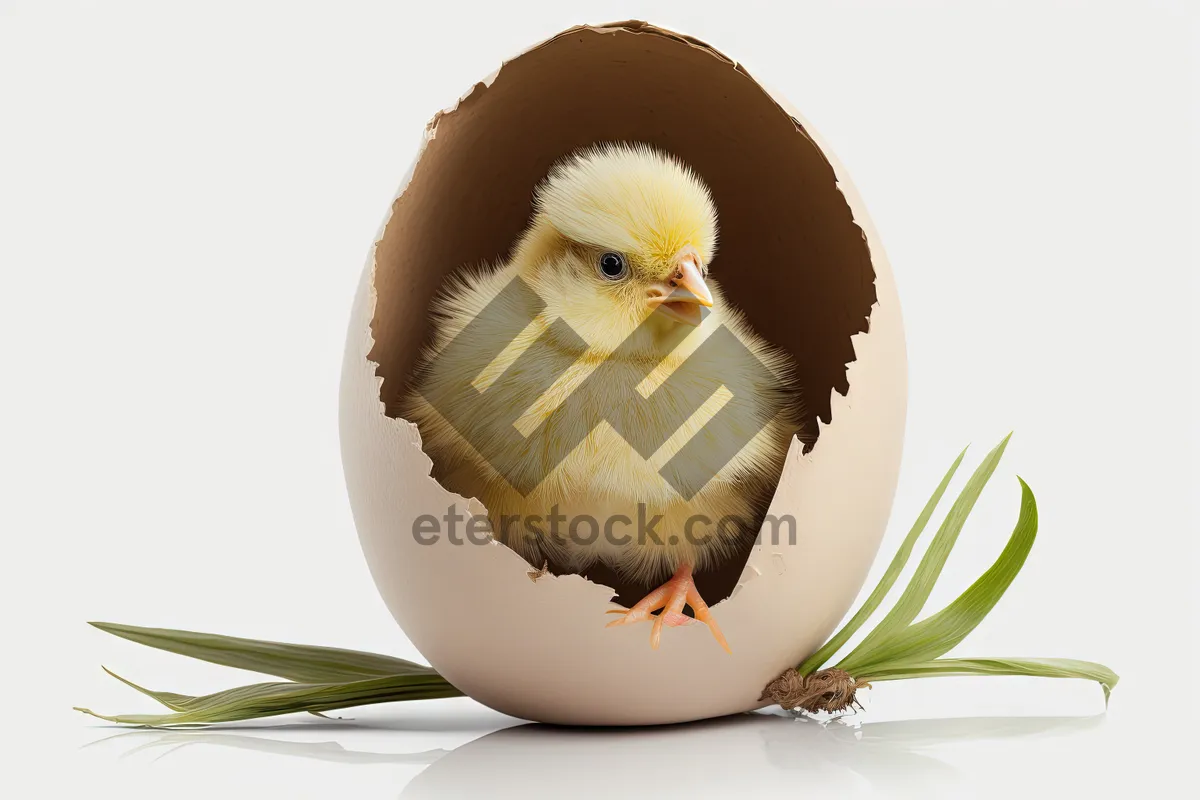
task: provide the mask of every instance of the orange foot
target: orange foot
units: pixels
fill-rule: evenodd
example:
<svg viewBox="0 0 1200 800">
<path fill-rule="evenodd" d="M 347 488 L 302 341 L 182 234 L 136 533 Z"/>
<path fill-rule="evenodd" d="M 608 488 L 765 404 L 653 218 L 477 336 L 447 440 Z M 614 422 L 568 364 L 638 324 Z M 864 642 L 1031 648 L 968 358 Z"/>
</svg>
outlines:
<svg viewBox="0 0 1200 800">
<path fill-rule="evenodd" d="M 630 609 L 612 610 L 606 613 L 623 614 L 621 618 L 609 623 L 606 627 L 610 627 L 652 620 L 651 647 L 658 650 L 663 624 L 674 627 L 691 624 L 698 620 L 708 626 L 717 641 L 728 654 L 731 650 L 709 608 L 696 589 L 692 575 L 692 565 L 682 564 L 670 580 L 647 595 Z M 682 613 L 685 605 L 690 605 L 695 615 L 695 619 Z M 659 609 L 664 609 L 656 616 L 651 613 Z"/>
</svg>

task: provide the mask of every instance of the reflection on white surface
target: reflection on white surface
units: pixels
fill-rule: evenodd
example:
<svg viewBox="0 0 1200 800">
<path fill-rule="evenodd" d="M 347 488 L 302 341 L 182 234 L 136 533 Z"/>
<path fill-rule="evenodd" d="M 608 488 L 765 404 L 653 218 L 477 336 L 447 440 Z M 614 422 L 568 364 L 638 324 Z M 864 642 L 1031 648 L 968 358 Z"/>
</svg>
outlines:
<svg viewBox="0 0 1200 800">
<path fill-rule="evenodd" d="M 527 798 L 573 796 L 621 797 L 629 794 L 667 796 L 731 796 L 797 789 L 926 797 L 961 796 L 964 786 L 958 768 L 939 757 L 943 745 L 1009 738 L 1023 739 L 1073 733 L 1102 725 L 1105 717 L 1028 717 L 941 719 L 857 724 L 853 717 L 823 723 L 780 713 L 755 713 L 688 725 L 635 729 L 575 729 L 528 723 L 491 732 L 452 749 L 388 749 L 389 740 L 414 729 L 377 723 L 313 722 L 271 728 L 254 726 L 186 731 L 127 731 L 96 741 L 95 745 L 120 741 L 136 743 L 122 758 L 155 753 L 155 761 L 174 761 L 176 753 L 204 748 L 248 751 L 258 757 L 282 756 L 342 764 L 399 764 L 425 766 L 412 780 L 398 779 L 393 796 L 412 798 L 518 795 Z M 323 737 L 323 741 L 291 741 L 277 737 L 297 730 Z M 372 750 L 350 748 L 336 739 L 359 738 L 366 733 Z"/>
<path fill-rule="evenodd" d="M 953 739 L 1036 734 L 1093 724 L 1091 720 L 1042 718 L 941 720 L 853 725 L 837 720 L 824 724 L 800 717 L 765 714 L 751 714 L 698 724 L 634 730 L 582 730 L 532 724 L 498 731 L 454 750 L 416 777 L 403 792 L 403 798 L 480 796 L 500 782 L 522 783 L 529 797 L 561 797 L 564 787 L 580 787 L 587 796 L 619 797 L 632 791 L 662 795 L 725 796 L 805 786 L 809 788 L 865 783 L 872 789 L 893 794 L 909 792 L 924 794 L 956 782 L 957 772 L 944 762 L 920 752 L 923 747 Z"/>
<path fill-rule="evenodd" d="M 428 765 L 450 752 L 441 748 L 411 753 L 388 753 L 363 751 L 348 749 L 337 741 L 297 742 L 243 734 L 205 731 L 156 731 L 134 730 L 117 734 L 94 743 L 131 738 L 139 743 L 120 757 L 127 758 L 143 752 L 158 752 L 157 760 L 190 746 L 206 745 L 347 764 L 407 764 Z"/>
</svg>

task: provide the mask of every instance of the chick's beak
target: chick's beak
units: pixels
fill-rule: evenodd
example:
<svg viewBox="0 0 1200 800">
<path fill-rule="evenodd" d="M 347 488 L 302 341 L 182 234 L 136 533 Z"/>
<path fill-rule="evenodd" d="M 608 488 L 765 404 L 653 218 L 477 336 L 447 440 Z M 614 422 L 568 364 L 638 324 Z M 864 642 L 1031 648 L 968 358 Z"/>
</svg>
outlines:
<svg viewBox="0 0 1200 800">
<path fill-rule="evenodd" d="M 713 307 L 712 296 L 701 274 L 698 257 L 693 253 L 688 253 L 681 256 L 670 276 L 665 280 L 652 284 L 649 290 L 649 305 L 679 322 L 694 326 L 699 326 L 703 318 L 701 307 Z"/>
</svg>

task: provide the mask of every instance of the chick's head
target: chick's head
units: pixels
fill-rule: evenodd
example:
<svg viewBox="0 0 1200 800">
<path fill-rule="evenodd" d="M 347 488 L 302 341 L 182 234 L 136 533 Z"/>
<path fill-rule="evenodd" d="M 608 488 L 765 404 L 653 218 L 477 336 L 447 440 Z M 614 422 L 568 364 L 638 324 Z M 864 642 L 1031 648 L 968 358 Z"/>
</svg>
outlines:
<svg viewBox="0 0 1200 800">
<path fill-rule="evenodd" d="M 692 170 L 674 158 L 645 145 L 607 144 L 580 151 L 554 167 L 536 193 L 534 221 L 518 255 L 524 277 L 533 284 L 552 315 L 563 317 L 591 346 L 614 347 L 649 317 L 653 318 L 641 330 L 666 338 L 678 325 L 699 326 L 709 311 L 719 311 L 720 296 L 708 276 L 708 266 L 716 252 L 718 215 L 709 190 Z"/>
</svg>

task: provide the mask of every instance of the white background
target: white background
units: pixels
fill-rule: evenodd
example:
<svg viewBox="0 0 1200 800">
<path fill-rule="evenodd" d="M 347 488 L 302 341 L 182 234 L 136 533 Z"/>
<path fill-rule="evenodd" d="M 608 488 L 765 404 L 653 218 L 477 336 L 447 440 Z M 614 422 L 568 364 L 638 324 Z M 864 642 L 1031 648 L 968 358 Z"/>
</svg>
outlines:
<svg viewBox="0 0 1200 800">
<path fill-rule="evenodd" d="M 699 797 L 779 790 L 948 796 L 1149 793 L 1192 766 L 1195 619 L 1196 297 L 1196 65 L 1188 59 L 1198 29 L 1181 2 L 878 3 L 616 2 L 462 5 L 457 3 L 11 2 L 0 2 L 0 484 L 3 755 L 6 779 L 31 797 L 65 786 L 97 796 L 273 795 L 366 797 L 468 792 L 471 785 L 523 796 L 556 796 L 565 782 L 608 797 L 645 790 Z M 355 723 L 298 719 L 203 734 L 119 733 L 69 710 L 76 703 L 111 712 L 150 711 L 150 703 L 102 674 L 101 662 L 153 688 L 202 693 L 253 678 L 108 638 L 83 624 L 92 618 L 351 647 L 419 658 L 378 600 L 359 551 L 342 482 L 336 431 L 337 382 L 347 315 L 362 261 L 428 118 L 510 55 L 571 24 L 635 17 L 687 31 L 736 57 L 800 108 L 850 171 L 875 220 L 897 275 L 909 335 L 911 398 L 903 472 L 884 553 L 890 554 L 956 451 L 970 441 L 975 459 L 1011 428 L 1017 434 L 931 601 L 946 603 L 997 554 L 1017 514 L 1016 473 L 1030 482 L 1041 501 L 1041 534 L 1025 571 L 960 654 L 1068 656 L 1103 661 L 1123 675 L 1106 717 L 1098 688 L 1079 682 L 965 679 L 884 684 L 870 693 L 856 731 L 768 717 L 621 735 L 529 729 L 466 743 L 513 721 L 464 699 L 352 712 Z"/>
</svg>

